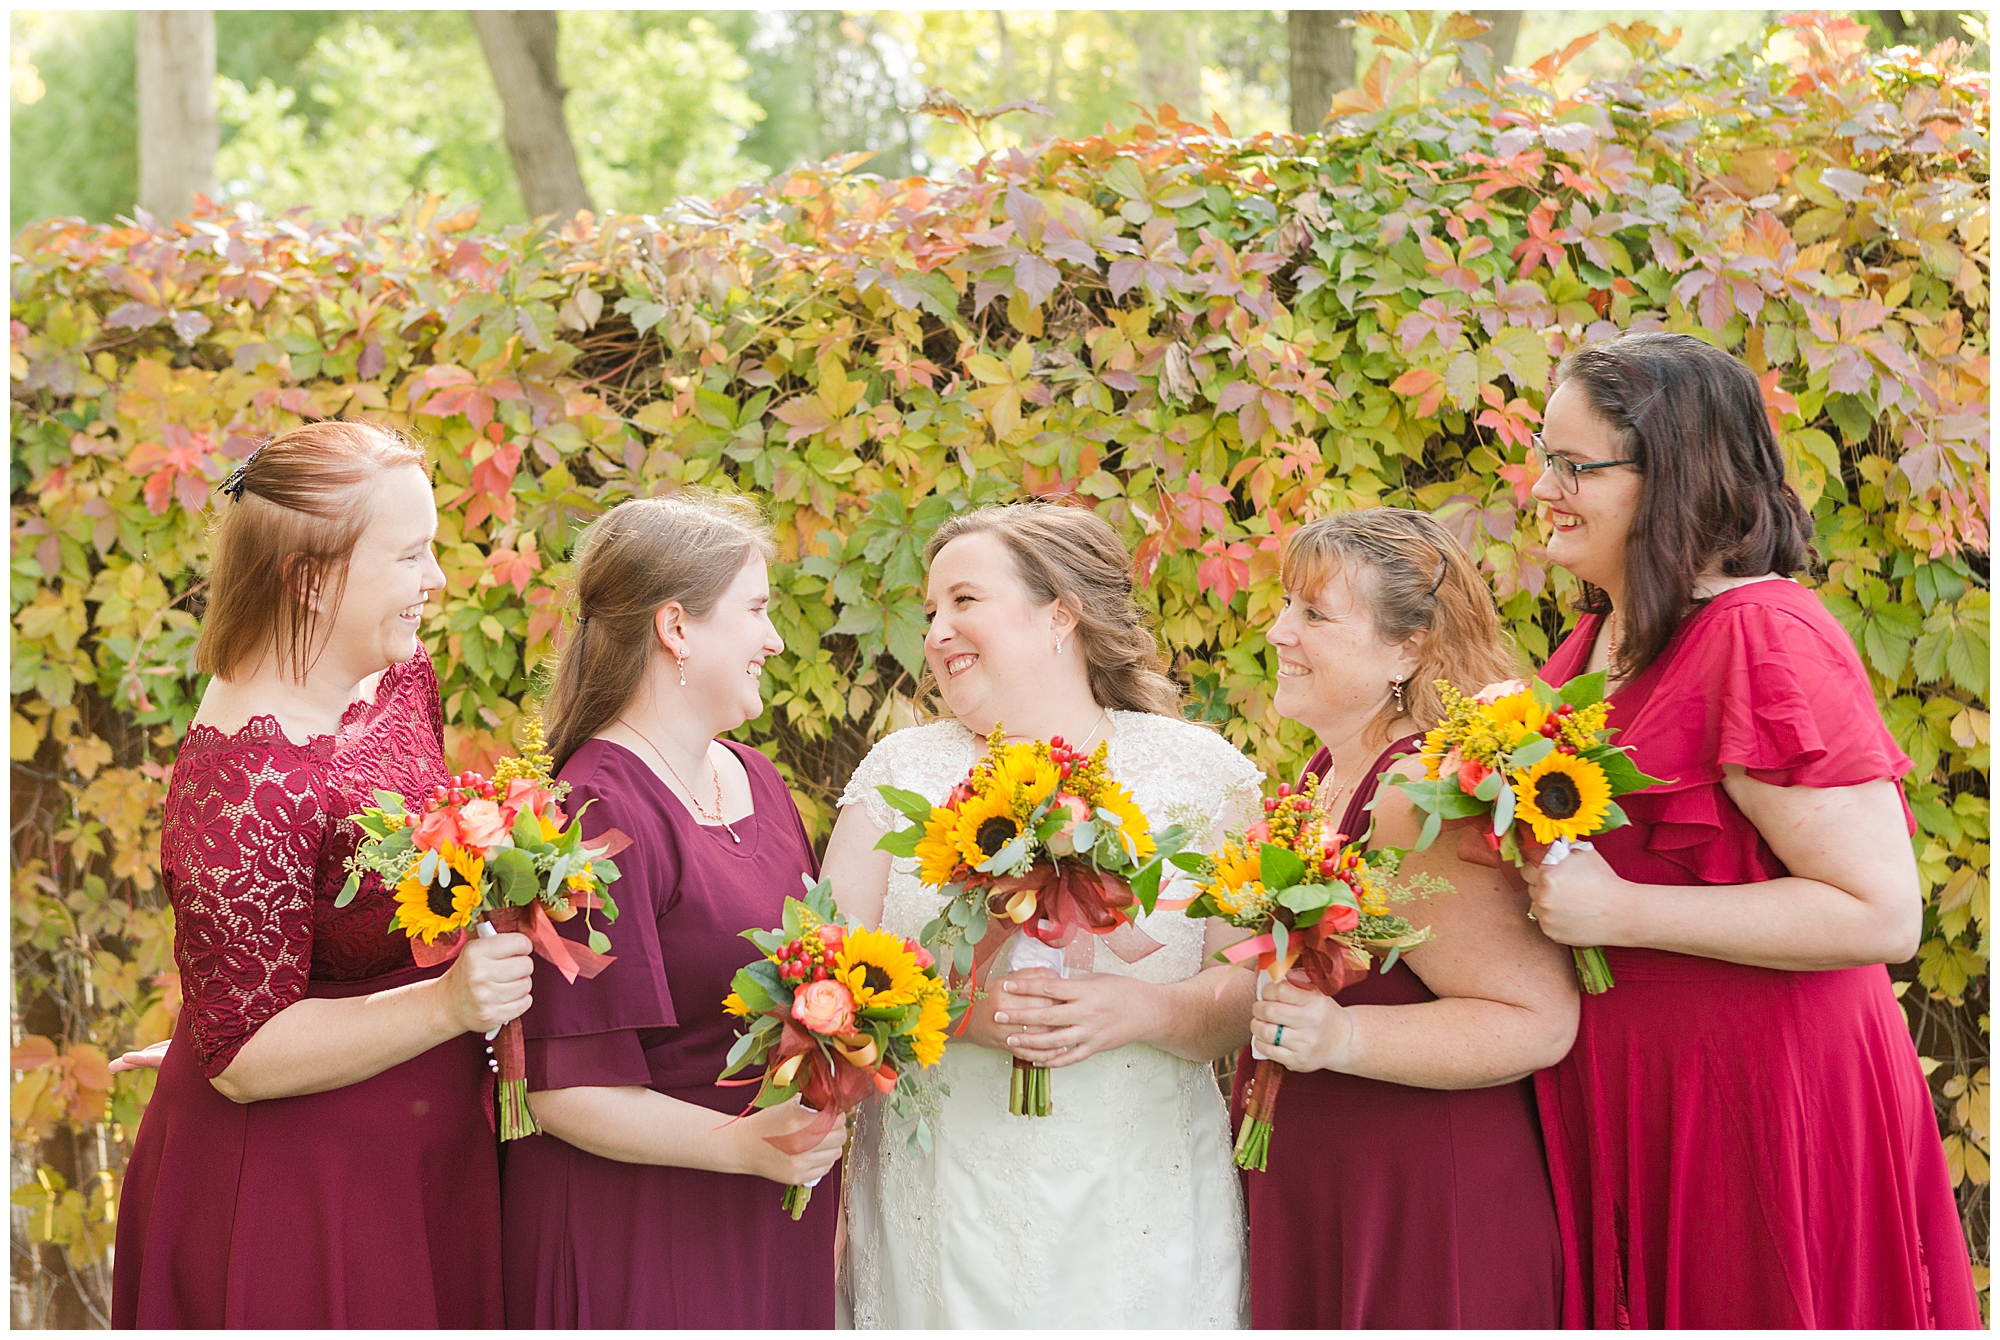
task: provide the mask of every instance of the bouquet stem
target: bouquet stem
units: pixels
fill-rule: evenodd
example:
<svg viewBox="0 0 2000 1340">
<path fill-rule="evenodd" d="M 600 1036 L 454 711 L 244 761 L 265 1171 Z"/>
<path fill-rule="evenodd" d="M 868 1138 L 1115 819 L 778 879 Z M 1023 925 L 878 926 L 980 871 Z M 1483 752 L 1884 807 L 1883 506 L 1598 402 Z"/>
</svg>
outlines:
<svg viewBox="0 0 2000 1340">
<path fill-rule="evenodd" d="M 1572 950 L 1580 985 L 1583 991 L 1589 994 L 1601 994 L 1611 988 L 1615 983 L 1601 947 L 1579 947 Z"/>
<path fill-rule="evenodd" d="M 786 1187 L 782 1202 L 782 1208 L 787 1211 L 794 1221 L 799 1220 L 806 1211 L 812 1196 L 812 1187 L 807 1185 L 793 1184 Z"/>
<path fill-rule="evenodd" d="M 1052 1113 L 1049 1070 L 1014 1057 L 1010 1082 L 1010 1114 L 1045 1118 Z"/>
<path fill-rule="evenodd" d="M 500 1136 L 503 1141 L 513 1140 L 540 1133 L 541 1129 L 528 1106 L 525 1067 L 525 1044 L 520 1022 L 517 1018 L 502 1026 L 493 1049 L 498 1062 L 497 1098 Z"/>
<path fill-rule="evenodd" d="M 1244 1119 L 1234 1148 L 1234 1163 L 1242 1169 L 1259 1171 L 1266 1170 L 1270 1138 L 1275 1119 L 1275 1105 L 1285 1071 L 1283 1066 L 1274 1060 L 1264 1059 L 1256 1062 L 1246 1100 Z"/>
</svg>

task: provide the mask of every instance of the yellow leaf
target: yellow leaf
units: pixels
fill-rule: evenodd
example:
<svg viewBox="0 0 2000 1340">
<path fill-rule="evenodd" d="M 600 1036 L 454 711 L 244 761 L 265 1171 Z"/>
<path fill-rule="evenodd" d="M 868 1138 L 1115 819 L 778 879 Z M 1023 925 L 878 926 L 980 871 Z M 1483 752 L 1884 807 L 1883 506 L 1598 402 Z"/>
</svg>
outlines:
<svg viewBox="0 0 2000 1340">
<path fill-rule="evenodd" d="M 37 751 L 43 734 L 42 727 L 26 719 L 19 712 L 12 712 L 11 717 L 10 758 L 17 761 L 31 760 Z"/>
</svg>

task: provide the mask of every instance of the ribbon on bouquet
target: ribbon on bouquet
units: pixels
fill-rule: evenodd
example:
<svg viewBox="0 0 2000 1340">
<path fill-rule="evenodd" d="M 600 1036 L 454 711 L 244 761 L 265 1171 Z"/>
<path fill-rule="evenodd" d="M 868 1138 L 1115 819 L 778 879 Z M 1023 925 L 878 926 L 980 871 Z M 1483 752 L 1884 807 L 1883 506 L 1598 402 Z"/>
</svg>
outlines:
<svg viewBox="0 0 2000 1340">
<path fill-rule="evenodd" d="M 816 1113 L 814 1121 L 786 1135 L 763 1137 L 785 1154 L 797 1154 L 811 1148 L 851 1110 L 874 1092 L 888 1093 L 896 1083 L 895 1071 L 875 1054 L 873 1041 L 856 1035 L 854 1046 L 838 1036 L 827 1036 L 826 1042 L 847 1064 L 832 1063 L 818 1045 L 816 1035 L 788 1018 L 783 1024 L 780 1042 L 768 1062 L 767 1073 L 779 1073 L 797 1057 L 796 1066 L 805 1072 L 799 1079 L 799 1095 L 802 1105 Z M 722 1087 L 764 1083 L 766 1075 L 715 1082 Z M 739 1115 L 754 1110 L 754 1104 Z"/>
<path fill-rule="evenodd" d="M 1014 929 L 1062 952 L 1066 968 L 1088 970 L 1093 962 L 1098 938 L 1124 962 L 1135 963 L 1164 947 L 1131 920 L 1137 900 L 1126 881 L 1102 874 L 1083 863 L 1064 860 L 1051 865 L 1038 865 L 1026 875 L 1001 877 L 990 885 L 988 907 L 995 924 L 975 948 L 971 979 L 975 983 L 1010 936 L 1004 931 Z"/>
<path fill-rule="evenodd" d="M 1355 964 L 1349 947 L 1334 937 L 1359 925 L 1358 911 L 1337 905 L 1328 907 L 1318 922 L 1304 929 L 1289 929 L 1284 952 L 1280 953 L 1274 936 L 1268 932 L 1240 942 L 1221 951 L 1226 961 L 1240 966 L 1254 959 L 1257 971 L 1268 973 L 1275 983 L 1295 971 L 1303 972 L 1315 989 L 1330 997 L 1367 974 L 1367 963 Z"/>
</svg>

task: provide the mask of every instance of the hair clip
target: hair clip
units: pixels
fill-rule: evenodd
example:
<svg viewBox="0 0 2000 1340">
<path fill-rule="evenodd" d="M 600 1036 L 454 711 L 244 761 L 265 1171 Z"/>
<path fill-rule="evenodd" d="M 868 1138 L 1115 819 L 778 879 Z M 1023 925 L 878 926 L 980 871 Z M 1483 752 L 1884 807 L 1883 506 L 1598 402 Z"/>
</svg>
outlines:
<svg viewBox="0 0 2000 1340">
<path fill-rule="evenodd" d="M 1439 563 L 1436 577 L 1427 593 L 1428 596 L 1434 597 L 1440 588 L 1448 569 L 1448 559 L 1441 550 L 1439 556 Z"/>
<path fill-rule="evenodd" d="M 240 501 L 247 481 L 247 470 L 263 448 L 264 444 L 260 444 L 228 475 L 220 486 L 220 492 L 228 496 L 234 501 Z"/>
</svg>

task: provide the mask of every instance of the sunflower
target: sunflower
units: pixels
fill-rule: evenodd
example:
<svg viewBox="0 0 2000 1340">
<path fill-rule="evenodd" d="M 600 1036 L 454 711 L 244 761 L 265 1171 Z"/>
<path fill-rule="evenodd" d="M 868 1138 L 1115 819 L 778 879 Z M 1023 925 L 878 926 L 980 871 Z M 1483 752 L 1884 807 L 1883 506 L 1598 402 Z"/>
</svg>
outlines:
<svg viewBox="0 0 2000 1340">
<path fill-rule="evenodd" d="M 1204 888 L 1223 915 L 1232 917 L 1247 912 L 1254 915 L 1262 911 L 1268 893 L 1261 881 L 1261 856 L 1243 853 L 1231 843 L 1217 855 L 1214 875 Z"/>
<path fill-rule="evenodd" d="M 463 928 L 475 919 L 482 901 L 479 889 L 485 860 L 454 844 L 446 843 L 432 882 L 422 882 L 415 867 L 396 888 L 395 895 L 399 910 L 398 923 L 412 940 L 421 935 L 427 943 L 434 943 L 437 936 Z"/>
<path fill-rule="evenodd" d="M 934 807 L 926 824 L 924 837 L 918 843 L 915 854 L 919 863 L 919 878 L 925 884 L 938 888 L 950 882 L 962 859 L 954 834 L 958 818 L 957 811 Z"/>
<path fill-rule="evenodd" d="M 1142 864 L 1151 857 L 1155 849 L 1155 844 L 1148 821 L 1127 790 L 1117 783 L 1105 782 L 1100 789 L 1096 801 L 1097 807 L 1109 812 L 1119 819 L 1122 832 L 1131 842 L 1128 852 L 1135 864 Z"/>
<path fill-rule="evenodd" d="M 946 993 L 939 984 L 937 989 L 927 990 L 921 995 L 919 1012 L 911 1036 L 916 1062 L 921 1067 L 929 1067 L 936 1064 L 943 1054 L 946 1043 L 946 1032 L 950 1019 Z"/>
<path fill-rule="evenodd" d="M 994 771 L 995 778 L 1011 789 L 1016 809 L 1024 816 L 1052 794 L 1061 779 L 1056 767 L 1044 751 L 1030 746 L 1014 746 L 1001 756 Z"/>
<path fill-rule="evenodd" d="M 1427 733 L 1420 747 L 1420 760 L 1424 766 L 1426 778 L 1434 780 L 1440 776 L 1440 765 L 1452 749 L 1452 733 L 1445 725 L 1440 725 Z"/>
<path fill-rule="evenodd" d="M 1538 842 L 1551 843 L 1558 837 L 1573 840 L 1594 834 L 1607 816 L 1612 793 L 1609 781 L 1599 764 L 1583 757 L 1554 751 L 1533 766 L 1513 782 L 1517 818 L 1528 822 Z"/>
<path fill-rule="evenodd" d="M 747 1017 L 751 1012 L 748 1007 L 738 993 L 732 991 L 724 998 L 723 1005 L 726 1013 L 734 1016 Z"/>
<path fill-rule="evenodd" d="M 835 956 L 832 976 L 848 987 L 859 1009 L 895 1008 L 915 1002 L 926 978 L 902 937 L 880 930 L 859 927 L 848 930 L 839 953 Z"/>
<path fill-rule="evenodd" d="M 955 815 L 950 837 L 966 866 L 977 868 L 1023 831 L 1022 822 L 1014 815 L 1011 797 L 1004 789 L 993 789 L 976 794 L 961 805 Z"/>
<path fill-rule="evenodd" d="M 1539 733 L 1550 714 L 1549 709 L 1539 701 L 1530 689 L 1497 700 L 1486 707 L 1485 718 L 1496 730 L 1502 741 L 1510 745 L 1519 740 Z"/>
</svg>

